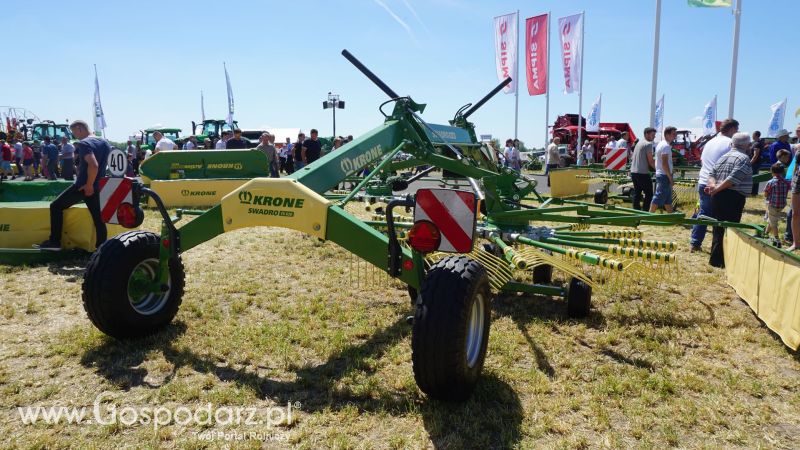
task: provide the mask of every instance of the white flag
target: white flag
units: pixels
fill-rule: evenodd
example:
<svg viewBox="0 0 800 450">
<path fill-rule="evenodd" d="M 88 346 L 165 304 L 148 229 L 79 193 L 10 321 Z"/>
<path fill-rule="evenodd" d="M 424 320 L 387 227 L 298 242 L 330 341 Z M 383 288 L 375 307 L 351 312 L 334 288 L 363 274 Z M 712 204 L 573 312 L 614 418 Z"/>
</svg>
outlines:
<svg viewBox="0 0 800 450">
<path fill-rule="evenodd" d="M 663 94 L 656 104 L 655 109 L 655 120 L 654 127 L 657 131 L 656 140 L 661 140 L 663 134 L 664 128 L 664 96 Z"/>
<path fill-rule="evenodd" d="M 230 80 L 225 63 L 223 63 L 224 67 L 227 89 L 228 108 L 227 123 L 232 129 L 233 127 L 234 102 L 233 95 Z"/>
<path fill-rule="evenodd" d="M 586 122 L 586 132 L 598 132 L 600 128 L 601 104 L 602 93 L 592 105 Z"/>
<path fill-rule="evenodd" d="M 583 13 L 565 17 L 559 19 L 559 32 L 565 84 L 564 92 L 567 94 L 575 92 L 579 92 L 582 73 L 581 63 L 582 41 Z"/>
<path fill-rule="evenodd" d="M 94 126 L 95 132 L 102 136 L 102 131 L 106 128 L 106 124 L 102 107 L 100 96 L 99 84 L 96 67 L 95 65 L 95 81 L 94 104 Z"/>
<path fill-rule="evenodd" d="M 518 80 L 516 79 L 518 71 L 517 70 L 518 57 L 517 52 L 518 45 L 517 22 L 517 12 L 505 15 L 494 18 L 496 56 L 496 67 L 498 79 L 500 82 L 511 76 L 512 82 L 503 88 L 504 93 L 515 93 L 517 88 Z"/>
<path fill-rule="evenodd" d="M 702 118 L 702 122 L 703 134 L 706 135 L 715 134 L 716 132 L 717 101 L 717 96 L 715 95 L 713 99 L 708 103 L 706 104 Z"/>
<path fill-rule="evenodd" d="M 201 89 L 201 121 L 204 122 L 205 122 L 206 118 L 205 120 L 204 101 L 203 92 Z"/>
<path fill-rule="evenodd" d="M 771 113 L 772 113 L 768 129 L 767 137 L 776 137 L 778 131 L 782 129 L 784 125 L 785 111 L 786 111 L 787 101 L 785 98 L 784 100 L 775 104 L 771 105 Z"/>
</svg>

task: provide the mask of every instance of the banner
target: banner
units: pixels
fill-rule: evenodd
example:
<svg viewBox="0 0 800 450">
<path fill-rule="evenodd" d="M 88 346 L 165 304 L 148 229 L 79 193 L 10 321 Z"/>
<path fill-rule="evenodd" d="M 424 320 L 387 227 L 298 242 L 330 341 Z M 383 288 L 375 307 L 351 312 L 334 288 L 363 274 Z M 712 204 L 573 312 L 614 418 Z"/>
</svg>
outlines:
<svg viewBox="0 0 800 450">
<path fill-rule="evenodd" d="M 582 39 L 583 13 L 565 17 L 559 19 L 559 33 L 565 83 L 564 93 L 569 94 L 580 90 L 581 65 Z"/>
<path fill-rule="evenodd" d="M 688 0 L 688 5 L 696 7 L 732 7 L 732 0 Z"/>
<path fill-rule="evenodd" d="M 655 109 L 655 114 L 654 127 L 657 131 L 656 140 L 660 141 L 663 136 L 664 126 L 664 96 L 663 94 L 656 104 Z"/>
<path fill-rule="evenodd" d="M 233 127 L 234 102 L 233 96 L 232 89 L 229 77 L 225 63 L 223 63 L 224 67 L 226 82 L 227 90 L 228 108 L 227 123 L 232 129 Z"/>
<path fill-rule="evenodd" d="M 94 103 L 93 107 L 94 111 L 94 128 L 96 134 L 102 136 L 102 131 L 106 128 L 106 124 L 102 107 L 100 97 L 99 84 L 96 67 L 95 65 L 95 82 Z"/>
<path fill-rule="evenodd" d="M 496 67 L 498 79 L 501 82 L 510 76 L 513 81 L 503 88 L 504 93 L 516 93 L 517 85 L 516 74 L 518 73 L 517 68 L 517 51 L 518 45 L 517 22 L 517 13 L 512 13 L 494 18 L 496 59 Z"/>
<path fill-rule="evenodd" d="M 601 103 L 602 93 L 592 105 L 586 122 L 586 132 L 598 132 L 600 128 Z"/>
<path fill-rule="evenodd" d="M 201 89 L 201 121 L 204 122 L 205 122 L 206 118 L 205 120 L 204 101 L 203 92 Z M 192 133 L 194 133 L 194 130 L 192 130 Z"/>
<path fill-rule="evenodd" d="M 778 131 L 782 129 L 784 125 L 784 121 L 787 103 L 786 99 L 782 101 L 775 104 L 771 105 L 771 117 L 768 128 L 767 137 L 776 137 Z"/>
<path fill-rule="evenodd" d="M 548 14 L 537 16 L 526 19 L 526 68 L 528 91 L 531 96 L 539 95 L 547 93 L 548 62 Z"/>
<path fill-rule="evenodd" d="M 717 97 L 715 96 L 710 102 L 706 104 L 703 114 L 702 118 L 702 122 L 703 134 L 705 135 L 716 134 L 716 123 Z"/>
</svg>

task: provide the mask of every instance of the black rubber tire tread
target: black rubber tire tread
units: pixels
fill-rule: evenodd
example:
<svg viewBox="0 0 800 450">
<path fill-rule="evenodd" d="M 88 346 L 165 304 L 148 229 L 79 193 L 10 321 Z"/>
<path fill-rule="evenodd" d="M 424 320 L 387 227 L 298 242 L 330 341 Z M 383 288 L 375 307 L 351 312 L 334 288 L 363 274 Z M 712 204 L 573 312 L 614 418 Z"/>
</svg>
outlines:
<svg viewBox="0 0 800 450">
<path fill-rule="evenodd" d="M 589 315 L 591 307 L 591 301 L 592 287 L 577 278 L 572 278 L 569 285 L 569 289 L 567 297 L 567 313 L 569 318 L 581 318 Z"/>
<path fill-rule="evenodd" d="M 469 398 L 481 373 L 486 355 L 491 317 L 491 297 L 488 274 L 480 263 L 463 255 L 453 255 L 440 260 L 429 269 L 421 287 L 422 304 L 416 308 L 412 335 L 412 360 L 415 379 L 419 388 L 431 398 L 448 401 L 462 401 Z M 467 365 L 466 335 L 472 303 L 478 293 L 483 293 L 485 318 L 483 338 L 478 360 L 472 369 Z"/>
<path fill-rule="evenodd" d="M 143 260 L 159 257 L 160 236 L 151 232 L 137 230 L 126 232 L 104 242 L 91 257 L 85 271 L 82 289 L 83 306 L 91 322 L 102 332 L 117 339 L 123 339 L 143 337 L 155 333 L 169 324 L 175 316 L 181 303 L 185 284 L 185 273 L 180 257 L 170 263 L 170 279 L 171 289 L 169 299 L 161 310 L 151 315 L 143 315 L 135 311 L 128 300 L 127 285 L 131 271 Z"/>
</svg>

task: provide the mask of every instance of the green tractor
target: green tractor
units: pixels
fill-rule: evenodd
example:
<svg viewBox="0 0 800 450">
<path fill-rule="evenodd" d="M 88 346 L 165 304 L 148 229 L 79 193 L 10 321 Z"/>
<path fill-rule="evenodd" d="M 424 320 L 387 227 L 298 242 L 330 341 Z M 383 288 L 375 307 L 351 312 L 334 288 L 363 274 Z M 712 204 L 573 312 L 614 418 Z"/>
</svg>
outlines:
<svg viewBox="0 0 800 450">
<path fill-rule="evenodd" d="M 182 130 L 177 128 L 161 127 L 156 128 L 149 128 L 141 131 L 142 139 L 142 143 L 141 148 L 144 150 L 153 150 L 155 146 L 156 141 L 153 135 L 157 131 L 162 133 L 163 136 L 177 143 L 181 139 L 180 134 Z"/>
<path fill-rule="evenodd" d="M 229 131 L 240 128 L 237 121 L 233 121 L 233 127 L 229 126 L 226 120 L 207 119 L 198 124 L 192 120 L 192 132 L 199 144 L 204 144 L 207 138 L 219 138 L 223 131 Z M 199 134 L 198 131 L 198 127 L 200 127 Z"/>
<path fill-rule="evenodd" d="M 41 122 L 35 123 L 25 127 L 25 139 L 31 141 L 41 141 L 48 136 L 55 142 L 60 141 L 61 137 L 65 136 L 70 140 L 74 140 L 68 124 L 58 124 L 50 120 L 46 120 Z"/>
</svg>

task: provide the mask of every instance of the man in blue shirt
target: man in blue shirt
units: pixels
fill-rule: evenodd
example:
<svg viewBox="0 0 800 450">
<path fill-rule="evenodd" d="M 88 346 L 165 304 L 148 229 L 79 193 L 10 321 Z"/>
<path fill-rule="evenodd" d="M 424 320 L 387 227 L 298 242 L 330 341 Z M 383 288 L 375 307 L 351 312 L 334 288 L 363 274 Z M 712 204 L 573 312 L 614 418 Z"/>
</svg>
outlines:
<svg viewBox="0 0 800 450">
<path fill-rule="evenodd" d="M 787 129 L 782 129 L 778 131 L 776 137 L 778 139 L 769 146 L 768 152 L 770 159 L 770 165 L 774 164 L 778 161 L 777 156 L 777 152 L 782 149 L 788 150 L 791 154 L 791 147 L 789 143 L 789 133 Z"/>
<path fill-rule="evenodd" d="M 96 231 L 96 247 L 100 246 L 107 238 L 106 224 L 102 222 L 99 197 L 99 179 L 105 175 L 107 158 L 111 150 L 108 142 L 92 135 L 86 122 L 78 120 L 69 125 L 71 132 L 79 141 L 74 145 L 79 157 L 78 175 L 74 183 L 59 195 L 50 205 L 51 234 L 49 239 L 34 247 L 44 250 L 57 251 L 61 249 L 60 239 L 63 227 L 63 211 L 81 201 L 85 202 L 93 220 Z"/>
<path fill-rule="evenodd" d="M 59 153 L 58 147 L 51 142 L 50 136 L 44 136 L 44 144 L 42 147 L 42 152 L 47 170 L 47 178 L 50 180 L 56 180 L 57 178 L 58 157 Z"/>
</svg>

